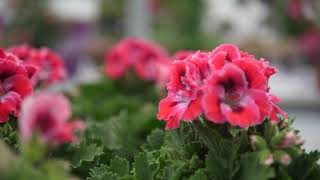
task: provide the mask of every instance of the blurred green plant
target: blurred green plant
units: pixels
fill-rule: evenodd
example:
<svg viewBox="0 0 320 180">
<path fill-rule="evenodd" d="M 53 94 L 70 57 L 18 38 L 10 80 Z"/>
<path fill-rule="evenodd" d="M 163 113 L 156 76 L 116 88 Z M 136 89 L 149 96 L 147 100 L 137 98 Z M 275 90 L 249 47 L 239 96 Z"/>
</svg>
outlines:
<svg viewBox="0 0 320 180">
<path fill-rule="evenodd" d="M 9 23 L 5 29 L 4 34 L 4 40 L 5 44 L 13 45 L 14 44 L 24 43 L 27 42 L 36 47 L 44 46 L 53 47 L 59 34 L 59 28 L 57 28 L 57 24 L 55 22 L 55 18 L 51 17 L 48 13 L 46 5 L 47 0 L 16 0 L 7 2 L 13 7 L 15 13 Z"/>
</svg>

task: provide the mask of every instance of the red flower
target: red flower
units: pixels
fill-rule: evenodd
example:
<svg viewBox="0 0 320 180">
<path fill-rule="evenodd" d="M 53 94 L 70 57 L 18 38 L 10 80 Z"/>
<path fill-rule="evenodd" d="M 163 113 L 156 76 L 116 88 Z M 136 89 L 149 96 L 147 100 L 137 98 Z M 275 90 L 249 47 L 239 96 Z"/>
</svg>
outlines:
<svg viewBox="0 0 320 180">
<path fill-rule="evenodd" d="M 225 44 L 214 49 L 212 53 L 203 53 L 199 51 L 183 60 L 179 60 L 174 62 L 171 69 L 170 82 L 167 84 L 168 96 L 164 99 L 160 101 L 158 119 L 167 121 L 167 129 L 179 127 L 180 121 L 193 121 L 203 112 L 209 121 L 216 123 L 223 123 L 227 122 L 234 126 L 247 127 L 259 124 L 267 117 L 271 118 L 274 121 L 278 121 L 277 114 L 281 114 L 284 118 L 288 116 L 275 104 L 280 100 L 269 92 L 268 80 L 277 70 L 273 67 L 269 66 L 268 62 L 262 60 L 257 60 L 251 55 L 245 52 L 241 52 L 237 47 L 231 44 Z"/>
<path fill-rule="evenodd" d="M 208 80 L 205 89 L 205 94 L 203 98 L 203 106 L 206 117 L 210 120 L 216 123 L 221 123 L 228 122 L 233 125 L 237 125 L 241 127 L 246 127 L 257 124 L 261 123 L 265 117 L 271 113 L 271 105 L 269 101 L 268 97 L 265 92 L 257 89 L 250 88 L 249 83 L 246 78 L 246 76 L 242 69 L 231 63 L 227 63 L 221 70 L 217 70 Z"/>
<path fill-rule="evenodd" d="M 23 103 L 22 106 L 22 113 L 20 121 L 20 128 L 23 140 L 29 140 L 36 132 L 40 133 L 41 140 L 47 143 L 54 144 L 59 144 L 69 142 L 76 140 L 76 138 L 73 133 L 74 131 L 83 129 L 84 125 L 82 121 L 73 121 L 68 123 L 67 121 L 70 117 L 70 113 L 71 113 L 69 101 L 65 97 L 61 95 L 49 94 L 39 94 L 28 97 Z"/>
<path fill-rule="evenodd" d="M 19 59 L 15 56 L 13 54 L 7 53 L 0 49 L 0 95 L 1 93 L 0 102 L 0 123 L 7 122 L 9 114 L 17 116 L 19 115 L 20 108 L 20 104 L 23 98 L 27 95 L 31 94 L 33 90 L 32 83 L 30 79 L 32 77 L 36 70 L 33 66 L 27 66 L 23 65 Z"/>
<path fill-rule="evenodd" d="M 213 57 L 210 63 L 215 70 L 211 77 L 207 81 L 203 101 L 203 109 L 208 119 L 216 123 L 221 123 L 228 122 L 233 125 L 237 125 L 241 127 L 246 127 L 259 124 L 267 117 L 268 117 L 274 120 L 278 119 L 271 114 L 276 114 L 284 112 L 275 105 L 270 96 L 268 84 L 269 77 L 276 72 L 275 68 L 270 66 L 267 62 L 262 59 L 258 61 L 251 55 L 241 51 L 234 45 L 227 44 L 217 47 L 213 52 Z"/>
<path fill-rule="evenodd" d="M 179 60 L 174 62 L 171 67 L 170 81 L 167 85 L 168 92 L 168 96 L 164 99 L 160 101 L 158 119 L 167 121 L 166 129 L 178 128 L 181 120 L 186 121 L 191 121 L 197 118 L 202 113 L 201 100 L 202 94 L 201 89 L 203 85 L 203 80 L 208 74 L 208 66 L 207 62 L 208 54 L 198 52 L 184 60 Z"/>
<path fill-rule="evenodd" d="M 137 59 L 133 63 L 134 68 L 136 73 L 139 78 L 146 80 L 156 80 L 158 75 L 158 71 L 157 62 L 161 61 L 165 61 L 169 62 L 166 56 L 166 55 L 165 51 L 158 46 L 157 45 L 146 42 L 141 42 L 139 43 L 140 47 L 140 52 L 138 55 Z"/>
<path fill-rule="evenodd" d="M 13 47 L 9 49 L 9 51 L 18 56 L 25 64 L 30 65 L 36 66 L 39 70 L 35 77 L 35 81 L 37 82 L 41 82 L 45 85 L 49 85 L 57 81 L 59 81 L 65 78 L 66 74 L 63 61 L 60 57 L 60 56 L 51 50 L 47 48 L 45 48 L 37 49 L 27 45 L 21 45 L 19 46 Z"/>
<path fill-rule="evenodd" d="M 113 48 L 107 52 L 105 57 L 106 61 L 105 71 L 107 75 L 114 79 L 117 79 L 125 75 L 130 68 L 132 68 L 140 79 L 146 80 L 161 81 L 158 79 L 163 79 L 163 68 L 167 68 L 167 67 L 170 62 L 167 57 L 165 51 L 159 46 L 146 41 L 141 40 L 137 39 L 130 38 L 121 41 Z"/>
<path fill-rule="evenodd" d="M 128 70 L 131 65 L 133 60 L 135 56 L 135 48 L 131 40 L 126 40 L 128 41 L 122 41 L 120 42 L 114 47 L 107 52 L 105 56 L 106 63 L 105 70 L 106 75 L 110 76 L 113 79 L 117 79 L 123 76 Z"/>
<path fill-rule="evenodd" d="M 195 51 L 189 50 L 181 50 L 183 51 L 179 51 L 175 53 L 172 57 L 173 60 L 183 60 L 187 58 L 189 56 L 195 53 Z"/>
</svg>

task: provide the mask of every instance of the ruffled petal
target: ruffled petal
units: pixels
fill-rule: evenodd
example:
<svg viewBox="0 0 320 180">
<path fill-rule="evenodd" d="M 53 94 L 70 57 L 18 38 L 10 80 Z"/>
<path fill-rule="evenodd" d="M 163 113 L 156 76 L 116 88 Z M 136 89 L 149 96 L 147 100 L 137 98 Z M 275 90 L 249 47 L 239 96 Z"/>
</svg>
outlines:
<svg viewBox="0 0 320 180">
<path fill-rule="evenodd" d="M 202 106 L 201 101 L 202 99 L 200 95 L 198 98 L 190 102 L 186 110 L 183 115 L 183 120 L 188 121 L 192 121 L 194 120 L 201 115 L 202 111 Z"/>
<path fill-rule="evenodd" d="M 21 98 L 20 95 L 14 92 L 10 92 L 0 98 L 0 123 L 1 123 L 5 122 L 9 120 L 9 114 L 14 114 L 12 115 L 18 116 L 19 115 L 19 111 L 21 102 Z"/>
<path fill-rule="evenodd" d="M 28 77 L 20 74 L 19 74 L 12 76 L 8 78 L 3 81 L 3 88 L 7 91 L 14 91 L 18 93 L 23 97 L 32 93 L 33 90 L 32 83 Z"/>
<path fill-rule="evenodd" d="M 268 89 L 268 85 L 267 80 L 268 80 L 264 74 L 264 70 L 261 68 L 256 64 L 255 64 L 254 60 L 245 58 L 240 59 L 242 60 L 238 60 L 234 61 L 234 65 L 235 64 L 244 71 L 247 79 L 249 88 L 255 89 L 266 90 Z"/>
<path fill-rule="evenodd" d="M 261 115 L 260 121 L 264 120 L 265 117 L 269 117 L 272 111 L 272 105 L 269 98 L 265 92 L 257 90 L 249 90 L 248 94 L 255 102 L 259 108 Z M 261 122 L 256 122 L 259 123 Z"/>
<path fill-rule="evenodd" d="M 221 51 L 223 52 L 218 52 L 213 55 L 212 56 L 209 61 L 210 67 L 214 70 L 220 69 L 224 66 L 226 62 L 227 52 L 225 52 Z"/>
<path fill-rule="evenodd" d="M 236 46 L 232 44 L 223 44 L 219 46 L 213 50 L 212 54 L 214 55 L 219 52 L 225 52 L 227 53 L 226 60 L 231 61 L 238 59 L 241 57 L 240 52 L 240 51 L 237 46 Z"/>
<path fill-rule="evenodd" d="M 260 118 L 260 114 L 258 106 L 255 103 L 251 98 L 247 97 L 246 97 L 241 100 L 241 102 L 236 105 L 232 106 L 222 103 L 220 106 L 222 113 L 226 118 L 229 123 L 235 126 L 240 126 L 241 128 L 245 128 L 254 125 L 258 122 Z"/>
<path fill-rule="evenodd" d="M 215 90 L 211 89 L 210 91 L 203 96 L 202 103 L 203 108 L 205 116 L 207 117 L 207 119 L 215 123 L 224 123 L 225 121 L 225 119 L 221 112 L 220 103 L 221 105 L 221 96 L 223 96 L 222 93 L 223 93 L 222 90 Z"/>
</svg>

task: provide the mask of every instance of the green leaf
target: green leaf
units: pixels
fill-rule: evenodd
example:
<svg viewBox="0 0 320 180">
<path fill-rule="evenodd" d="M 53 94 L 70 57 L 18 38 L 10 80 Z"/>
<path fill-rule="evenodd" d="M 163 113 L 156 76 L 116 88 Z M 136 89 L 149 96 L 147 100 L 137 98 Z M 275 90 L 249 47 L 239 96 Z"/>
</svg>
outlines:
<svg viewBox="0 0 320 180">
<path fill-rule="evenodd" d="M 3 123 L 0 127 L 0 138 L 4 140 L 3 141 L 15 150 L 18 150 L 19 146 L 18 139 L 17 125 L 16 123 L 17 119 L 11 116 L 9 120 L 4 125 Z"/>
<path fill-rule="evenodd" d="M 219 142 L 222 138 L 221 134 L 217 131 L 215 126 L 211 124 L 207 123 L 205 123 L 195 122 L 194 124 L 198 134 L 202 138 L 204 142 L 208 147 L 210 150 L 214 150 L 220 152 L 220 144 Z"/>
<path fill-rule="evenodd" d="M 113 180 L 114 178 L 113 179 L 113 174 L 109 171 L 109 167 L 106 165 L 102 164 L 100 167 L 96 167 L 92 169 L 90 169 L 90 173 L 89 171 L 90 177 L 87 178 L 87 180 Z"/>
<path fill-rule="evenodd" d="M 295 180 L 319 180 L 320 178 L 320 165 L 316 162 L 319 160 L 320 156 L 320 152 L 316 151 L 315 151 L 307 154 L 308 153 L 303 154 L 296 158 L 292 160 L 288 167 L 288 172 L 291 177 Z"/>
<path fill-rule="evenodd" d="M 112 159 L 110 165 L 110 171 L 117 175 L 119 177 L 127 175 L 129 172 L 129 165 L 127 160 L 119 157 L 117 157 L 119 156 L 115 157 L 115 159 Z"/>
<path fill-rule="evenodd" d="M 275 180 L 292 180 L 292 179 L 287 172 L 283 166 L 279 166 L 277 171 Z"/>
<path fill-rule="evenodd" d="M 103 148 L 96 145 L 97 144 L 92 144 L 88 145 L 84 143 L 79 144 L 81 145 L 72 146 L 70 155 L 71 154 L 72 155 L 71 159 L 71 163 L 74 168 L 79 167 L 81 166 L 82 162 L 86 161 L 87 162 L 93 161 L 95 157 L 99 156 L 103 154 Z"/>
<path fill-rule="evenodd" d="M 143 153 L 139 153 L 134 159 L 134 163 L 135 175 L 138 180 L 152 180 L 153 178 L 153 170 L 151 165 L 148 161 L 147 152 L 141 152 Z"/>
<path fill-rule="evenodd" d="M 267 180 L 274 177 L 275 175 L 275 173 L 272 167 L 266 166 L 260 163 L 259 153 L 250 153 L 242 156 L 240 160 L 240 169 L 238 173 L 234 178 L 236 180 Z"/>
<path fill-rule="evenodd" d="M 193 175 L 188 179 L 191 180 L 207 180 L 208 179 L 204 169 L 199 169 L 201 170 L 197 170 L 194 175 Z"/>
<path fill-rule="evenodd" d="M 151 133 L 147 138 L 147 142 L 149 147 L 154 150 L 157 149 L 158 149 L 163 145 L 164 141 L 165 134 L 162 130 L 158 129 L 155 129 L 155 130 L 151 132 Z"/>
<path fill-rule="evenodd" d="M 223 139 L 221 139 L 219 144 L 219 149 L 214 149 L 210 150 L 208 155 L 206 159 L 206 163 L 208 171 L 210 175 L 213 179 L 226 180 L 231 180 L 234 175 L 238 169 L 239 168 L 236 163 L 237 154 L 239 147 L 239 145 Z"/>
</svg>

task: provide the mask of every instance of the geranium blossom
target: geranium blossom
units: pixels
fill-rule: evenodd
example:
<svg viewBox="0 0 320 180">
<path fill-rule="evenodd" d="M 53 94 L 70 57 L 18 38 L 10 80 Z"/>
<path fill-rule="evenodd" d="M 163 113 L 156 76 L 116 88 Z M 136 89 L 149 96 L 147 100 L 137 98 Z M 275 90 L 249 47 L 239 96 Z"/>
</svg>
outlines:
<svg viewBox="0 0 320 180">
<path fill-rule="evenodd" d="M 167 85 L 168 92 L 168 96 L 164 99 L 160 101 L 158 119 L 165 120 L 167 121 L 167 129 L 175 128 L 179 127 L 181 120 L 187 121 L 191 121 L 198 117 L 202 113 L 201 102 L 202 93 L 201 89 L 203 84 L 203 79 L 205 79 L 208 74 L 208 65 L 205 60 L 208 58 L 208 54 L 199 52 L 198 52 L 184 60 L 179 60 L 174 62 L 171 66 L 170 82 Z"/>
<path fill-rule="evenodd" d="M 11 114 L 18 117 L 20 109 L 20 104 L 23 98 L 28 95 L 32 93 L 33 89 L 32 82 L 30 79 L 36 71 L 36 68 L 32 66 L 27 66 L 23 65 L 21 61 L 17 57 L 10 53 L 4 52 L 1 48 L 0 51 L 0 95 L 1 93 L 0 102 L 0 123 L 6 122 Z"/>
<path fill-rule="evenodd" d="M 69 142 L 76 140 L 76 138 L 74 135 L 74 131 L 80 130 L 84 128 L 84 124 L 82 121 L 78 121 L 66 122 L 69 120 L 71 113 L 70 105 L 69 101 L 65 97 L 61 95 L 53 94 L 41 93 L 26 98 L 22 105 L 22 112 L 20 122 L 20 128 L 23 140 L 28 140 L 36 133 L 40 133 L 40 136 L 43 142 L 46 142 L 52 144 L 59 144 Z"/>
<path fill-rule="evenodd" d="M 183 60 L 187 58 L 189 56 L 195 53 L 195 51 L 189 50 L 184 50 L 180 51 L 177 51 L 172 57 L 173 60 Z"/>
<path fill-rule="evenodd" d="M 117 79 L 123 77 L 129 70 L 133 70 L 140 79 L 147 80 L 155 81 L 159 84 L 163 84 L 167 70 L 166 69 L 170 63 L 169 59 L 166 52 L 160 46 L 140 39 L 129 38 L 121 41 L 108 51 L 105 56 L 106 62 L 105 71 L 106 75 L 107 75 L 113 79 Z"/>
<path fill-rule="evenodd" d="M 276 104 L 279 102 L 279 98 L 270 93 L 268 83 L 270 76 L 276 73 L 276 69 L 268 64 L 264 59 L 256 60 L 253 56 L 248 53 L 240 51 L 235 45 L 229 44 L 225 44 L 216 48 L 210 53 L 203 53 L 199 51 L 183 60 L 179 60 L 174 62 L 171 69 L 170 80 L 167 86 L 168 96 L 164 99 L 160 101 L 158 119 L 167 121 L 167 129 L 174 128 L 178 128 L 180 121 L 193 121 L 203 113 L 209 121 L 216 123 L 229 123 L 234 126 L 247 127 L 259 124 L 267 117 L 276 122 L 278 119 L 277 115 L 280 114 L 284 117 L 287 117 L 286 113 L 279 108 Z"/>
<path fill-rule="evenodd" d="M 45 85 L 49 85 L 53 83 L 64 79 L 66 75 L 66 71 L 65 70 L 63 61 L 60 56 L 51 50 L 47 48 L 43 48 L 37 49 L 32 47 L 28 45 L 22 45 L 14 47 L 13 47 L 8 50 L 20 58 L 25 64 L 30 65 L 36 66 L 38 69 L 38 71 L 34 79 L 35 83 L 40 82 L 44 84 Z"/>
</svg>

